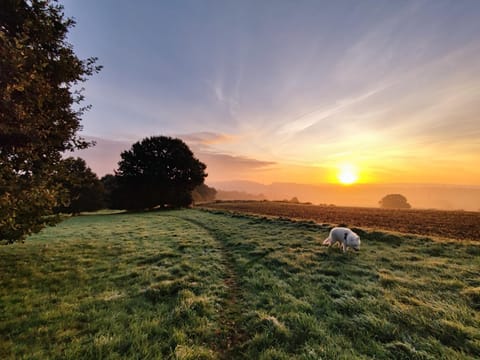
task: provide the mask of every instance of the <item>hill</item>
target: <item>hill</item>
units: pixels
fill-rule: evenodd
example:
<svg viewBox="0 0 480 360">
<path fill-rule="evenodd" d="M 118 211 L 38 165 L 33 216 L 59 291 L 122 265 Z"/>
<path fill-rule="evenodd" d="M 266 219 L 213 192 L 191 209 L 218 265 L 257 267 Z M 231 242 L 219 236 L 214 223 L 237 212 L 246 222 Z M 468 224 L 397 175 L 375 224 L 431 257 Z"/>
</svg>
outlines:
<svg viewBox="0 0 480 360">
<path fill-rule="evenodd" d="M 232 191 L 218 190 L 215 198 L 218 200 L 227 200 L 225 201 L 232 200 L 263 200 L 267 198 L 262 194 L 251 194 L 246 192 L 238 191 Z"/>
</svg>

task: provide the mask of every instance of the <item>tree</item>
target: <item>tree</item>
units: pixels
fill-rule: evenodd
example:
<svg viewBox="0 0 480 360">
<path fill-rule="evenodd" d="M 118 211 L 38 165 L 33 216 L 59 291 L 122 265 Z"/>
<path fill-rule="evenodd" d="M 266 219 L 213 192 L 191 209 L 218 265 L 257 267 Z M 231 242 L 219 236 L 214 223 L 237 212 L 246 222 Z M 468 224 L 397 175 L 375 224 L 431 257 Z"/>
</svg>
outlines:
<svg viewBox="0 0 480 360">
<path fill-rule="evenodd" d="M 130 150 L 122 152 L 118 170 L 116 173 L 118 184 L 113 196 L 118 207 L 133 210 L 149 209 L 159 206 L 171 206 L 175 207 L 191 205 L 192 201 L 192 192 L 196 186 L 201 185 L 207 175 L 205 172 L 206 166 L 194 157 L 193 153 L 182 140 L 164 136 L 148 137 L 134 144 Z"/>
<path fill-rule="evenodd" d="M 407 201 L 407 200 L 403 195 L 399 194 L 389 194 L 384 197 L 379 201 L 380 207 L 385 208 L 408 209 L 412 207 L 411 206 Z"/>
<path fill-rule="evenodd" d="M 194 201 L 194 202 L 198 203 L 199 202 L 210 202 L 214 201 L 217 193 L 216 189 L 212 187 L 210 187 L 205 184 L 201 184 L 195 188 L 192 193 L 192 197 Z"/>
<path fill-rule="evenodd" d="M 61 171 L 59 171 L 59 179 L 66 194 L 67 202 L 56 209 L 58 212 L 78 214 L 83 211 L 93 211 L 98 210 L 104 207 L 104 188 L 102 184 L 95 173 L 88 167 L 83 159 L 70 157 L 61 162 Z"/>
<path fill-rule="evenodd" d="M 74 21 L 64 17 L 62 6 L 53 1 L 29 0 L 3 0 L 0 10 L 0 238 L 12 242 L 23 239 L 28 235 L 57 220 L 50 215 L 59 203 L 60 185 L 54 181 L 57 177 L 61 155 L 64 151 L 84 148 L 90 145 L 76 135 L 80 128 L 80 117 L 87 108 L 79 106 L 84 98 L 77 85 L 101 68 L 95 65 L 96 58 L 80 60 L 74 53 L 71 45 L 66 42 L 67 31 L 74 25 Z"/>
<path fill-rule="evenodd" d="M 100 179 L 104 189 L 104 200 L 105 206 L 109 209 L 115 209 L 120 207 L 116 204 L 114 196 L 118 188 L 118 180 L 116 176 L 111 174 L 107 174 Z"/>
</svg>

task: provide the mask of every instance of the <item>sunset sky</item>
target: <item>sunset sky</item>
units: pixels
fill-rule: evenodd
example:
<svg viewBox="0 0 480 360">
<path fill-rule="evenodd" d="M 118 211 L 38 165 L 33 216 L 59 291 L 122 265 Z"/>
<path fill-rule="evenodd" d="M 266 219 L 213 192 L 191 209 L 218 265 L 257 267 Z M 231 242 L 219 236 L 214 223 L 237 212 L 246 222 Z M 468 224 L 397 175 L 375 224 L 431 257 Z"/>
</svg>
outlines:
<svg viewBox="0 0 480 360">
<path fill-rule="evenodd" d="M 278 0 L 246 1 L 127 1 L 63 0 L 66 15 L 76 18 L 77 26 L 70 31 L 69 40 L 80 58 L 97 56 L 104 69 L 85 84 L 86 102 L 94 106 L 83 118 L 83 136 L 97 141 L 97 147 L 75 154 L 85 158 L 92 169 L 100 176 L 114 171 L 121 151 L 130 147 L 132 143 L 150 135 L 167 135 L 182 138 L 208 167 L 208 181 L 251 180 L 262 183 L 289 182 L 316 184 L 338 182 L 339 170 L 346 167 L 357 173 L 359 183 L 416 183 L 480 185 L 480 0 L 430 1 L 282 1 Z"/>
</svg>

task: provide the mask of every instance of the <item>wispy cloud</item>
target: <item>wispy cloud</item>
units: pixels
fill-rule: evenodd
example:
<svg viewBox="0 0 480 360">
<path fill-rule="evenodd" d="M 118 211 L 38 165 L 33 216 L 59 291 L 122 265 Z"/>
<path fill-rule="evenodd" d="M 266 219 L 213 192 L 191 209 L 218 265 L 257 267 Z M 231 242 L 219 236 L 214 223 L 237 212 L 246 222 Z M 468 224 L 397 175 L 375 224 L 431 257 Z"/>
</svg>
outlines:
<svg viewBox="0 0 480 360">
<path fill-rule="evenodd" d="M 182 134 L 176 135 L 180 138 L 187 142 L 197 146 L 202 145 L 206 146 L 225 143 L 229 143 L 237 140 L 239 136 L 235 136 L 227 134 L 223 134 L 211 132 L 200 132 L 180 135 Z"/>
<path fill-rule="evenodd" d="M 113 17 L 111 7 L 93 2 L 71 2 L 67 7 L 75 8 L 78 24 L 74 31 L 86 33 L 76 38 L 88 51 L 87 56 L 103 54 L 105 67 L 101 74 L 87 83 L 87 100 L 95 107 L 83 118 L 85 133 L 104 139 L 115 139 L 133 142 L 150 135 L 181 136 L 208 164 L 211 177 L 245 178 L 249 170 L 257 176 L 275 172 L 279 177 L 292 179 L 291 173 L 310 181 L 318 166 L 331 167 L 342 161 L 356 162 L 384 179 L 391 173 L 418 180 L 422 173 L 452 179 L 446 163 L 469 182 L 480 182 L 480 170 L 474 170 L 480 148 L 478 118 L 480 111 L 480 40 L 479 1 L 426 1 L 302 2 L 279 1 L 275 3 L 250 1 L 217 3 L 213 6 L 189 2 L 181 7 L 177 3 L 161 2 L 149 9 L 137 7 L 135 17 L 122 6 L 116 7 Z M 109 24 L 135 23 L 138 33 L 118 27 L 104 35 L 105 18 Z M 88 150 L 101 157 L 114 148 L 100 142 L 96 150 Z M 96 30 L 89 33 L 92 12 L 98 21 L 91 24 Z"/>
<path fill-rule="evenodd" d="M 364 101 L 383 90 L 386 87 L 382 87 L 371 90 L 369 90 L 362 94 L 353 97 L 337 100 L 335 103 L 299 116 L 281 126 L 278 132 L 279 135 L 283 135 L 287 134 L 292 135 L 304 131 L 321 122 L 328 120 L 333 117 L 341 114 L 349 110 L 353 106 Z"/>
<path fill-rule="evenodd" d="M 223 134 L 209 133 L 197 133 L 184 135 L 180 137 L 189 144 L 195 156 L 207 165 L 207 171 L 209 175 L 209 180 L 214 181 L 220 181 L 235 178 L 247 178 L 251 177 L 252 173 L 269 169 L 276 162 L 268 161 L 263 161 L 243 156 L 238 156 L 222 153 L 215 152 L 211 146 L 219 143 L 232 141 L 232 137 Z M 82 157 L 97 175 L 102 176 L 109 173 L 113 174 L 118 167 L 117 164 L 121 160 L 120 153 L 131 148 L 133 142 L 112 140 L 103 138 L 88 136 L 84 137 L 89 141 L 94 141 L 96 145 L 84 150 L 77 151 L 71 154 L 66 154 L 66 156 L 75 156 Z"/>
</svg>

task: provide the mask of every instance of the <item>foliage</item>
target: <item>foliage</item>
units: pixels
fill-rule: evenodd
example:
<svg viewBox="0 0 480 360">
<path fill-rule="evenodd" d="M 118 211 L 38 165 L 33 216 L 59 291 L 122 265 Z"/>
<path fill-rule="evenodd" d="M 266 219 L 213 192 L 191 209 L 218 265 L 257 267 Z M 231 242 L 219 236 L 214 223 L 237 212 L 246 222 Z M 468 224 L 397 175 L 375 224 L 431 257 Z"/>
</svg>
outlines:
<svg viewBox="0 0 480 360">
<path fill-rule="evenodd" d="M 193 153 L 182 140 L 164 136 L 148 137 L 132 145 L 130 150 L 122 152 L 118 170 L 116 173 L 118 184 L 113 196 L 116 207 L 132 210 L 150 209 L 159 206 L 169 206 L 178 207 L 190 205 L 192 201 L 192 192 L 196 186 L 201 185 L 207 175 L 205 172 L 206 166 L 194 157 Z"/>
<path fill-rule="evenodd" d="M 196 203 L 203 202 L 211 202 L 215 200 L 217 192 L 215 188 L 207 186 L 206 184 L 201 184 L 195 188 L 192 193 L 192 197 L 193 199 Z"/>
<path fill-rule="evenodd" d="M 477 359 L 480 353 L 480 314 L 478 310 L 480 247 L 479 241 L 436 241 L 423 237 L 394 235 L 377 231 L 362 233 L 362 251 L 343 254 L 339 248 L 326 248 L 320 243 L 328 235 L 328 227 L 305 221 L 192 210 L 177 210 L 136 214 L 106 213 L 74 217 L 31 237 L 28 246 L 21 244 L 0 248 L 0 261 L 2 310 L 0 325 L 0 358 L 5 359 L 26 358 L 191 359 Z"/>
<path fill-rule="evenodd" d="M 411 209 L 411 205 L 407 202 L 407 198 L 400 194 L 389 194 L 384 197 L 379 201 L 380 207 L 385 208 L 407 209 Z"/>
<path fill-rule="evenodd" d="M 16 183 L 8 184 L 3 177 L 1 180 L 0 205 L 0 240 L 6 240 L 8 244 L 18 240 L 23 240 L 26 235 L 40 231 L 45 226 L 55 224 L 60 219 L 56 216 L 51 216 L 58 199 L 58 188 L 52 188 L 52 184 L 46 180 L 33 179 L 29 181 L 18 179 Z M 0 169 L 0 172 L 5 172 Z"/>
<path fill-rule="evenodd" d="M 104 192 L 104 204 L 107 209 L 115 209 L 116 207 L 114 195 L 118 188 L 118 180 L 116 176 L 111 174 L 108 174 L 103 176 L 100 180 L 103 186 Z"/>
<path fill-rule="evenodd" d="M 11 242 L 22 239 L 27 235 L 40 229 L 55 220 L 50 215 L 59 201 L 59 186 L 54 182 L 62 152 L 89 146 L 84 140 L 75 135 L 80 129 L 80 118 L 85 108 L 79 107 L 83 99 L 82 92 L 73 88 L 101 68 L 95 65 L 96 58 L 80 60 L 74 53 L 71 45 L 66 42 L 67 31 L 75 24 L 73 20 L 64 18 L 63 8 L 55 2 L 34 0 L 8 0 L 2 2 L 0 10 L 0 207 L 0 239 L 5 239 Z"/>
<path fill-rule="evenodd" d="M 101 209 L 104 207 L 103 195 L 104 191 L 103 185 L 93 171 L 88 167 L 83 159 L 70 157 L 61 161 L 60 165 L 61 169 L 58 174 L 62 187 L 66 192 L 67 199 L 66 204 L 56 208 L 59 212 L 76 214 L 85 211 L 93 211 Z"/>
</svg>

